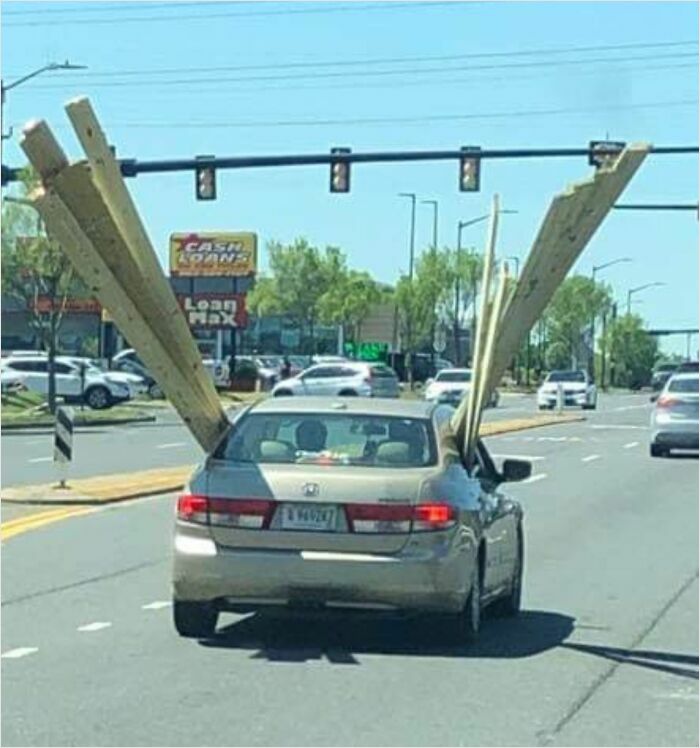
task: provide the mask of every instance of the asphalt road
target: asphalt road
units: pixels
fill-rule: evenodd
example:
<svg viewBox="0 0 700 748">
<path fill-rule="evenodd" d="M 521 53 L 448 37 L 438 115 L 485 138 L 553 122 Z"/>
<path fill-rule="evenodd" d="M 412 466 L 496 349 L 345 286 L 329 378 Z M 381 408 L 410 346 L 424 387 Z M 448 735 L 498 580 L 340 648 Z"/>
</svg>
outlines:
<svg viewBox="0 0 700 748">
<path fill-rule="evenodd" d="M 170 621 L 169 574 L 173 496 L 103 509 L 11 538 L 4 544 L 2 571 L 2 744 L 15 745 L 698 745 L 698 458 L 653 459 L 648 456 L 648 405 L 641 396 L 611 398 L 586 421 L 489 438 L 494 455 L 532 458 L 533 477 L 509 488 L 526 509 L 526 575 L 523 613 L 517 620 L 487 620 L 479 642 L 470 647 L 439 640 L 430 622 L 361 616 L 221 615 L 218 635 L 206 643 L 177 638 Z"/>
<path fill-rule="evenodd" d="M 136 423 L 127 425 L 81 428 L 74 431 L 73 458 L 68 476 L 76 478 L 97 475 L 193 464 L 201 459 L 202 451 L 174 411 L 169 408 L 155 410 L 157 421 L 153 423 Z M 52 430 L 3 431 L 0 446 L 2 465 L 2 485 L 6 487 L 22 485 L 50 483 L 58 480 L 58 474 L 53 463 L 53 431 Z M 516 418 L 537 412 L 534 396 L 503 396 L 499 408 L 486 410 L 485 420 Z M 623 406 L 629 402 L 629 396 L 619 395 L 608 396 L 602 395 L 601 409 Z"/>
</svg>

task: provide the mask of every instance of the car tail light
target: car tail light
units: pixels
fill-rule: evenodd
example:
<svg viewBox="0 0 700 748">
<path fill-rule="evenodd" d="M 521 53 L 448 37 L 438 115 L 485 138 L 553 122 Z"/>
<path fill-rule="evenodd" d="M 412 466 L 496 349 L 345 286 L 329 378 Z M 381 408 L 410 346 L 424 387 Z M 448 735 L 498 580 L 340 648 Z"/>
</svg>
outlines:
<svg viewBox="0 0 700 748">
<path fill-rule="evenodd" d="M 209 502 L 209 522 L 213 525 L 221 525 L 251 529 L 260 529 L 268 527 L 274 507 L 274 502 L 260 499 L 233 499 L 211 498 Z"/>
<path fill-rule="evenodd" d="M 177 517 L 182 520 L 202 524 L 206 524 L 208 520 L 208 501 L 207 497 L 201 495 L 185 494 L 178 497 L 177 508 Z"/>
<path fill-rule="evenodd" d="M 665 395 L 660 397 L 657 401 L 657 408 L 669 408 L 674 405 L 678 404 L 679 400 L 667 395 Z"/>
<path fill-rule="evenodd" d="M 185 521 L 203 524 L 219 525 L 249 529 L 261 529 L 269 526 L 275 503 L 271 501 L 258 499 L 238 499 L 212 498 L 200 495 L 185 494 L 178 499 L 177 512 L 178 518 Z"/>
<path fill-rule="evenodd" d="M 345 509 L 351 531 L 362 533 L 409 533 L 412 515 L 412 507 L 408 504 L 348 504 Z"/>
<path fill-rule="evenodd" d="M 446 529 L 454 525 L 456 522 L 457 515 L 455 507 L 450 504 L 443 502 L 428 502 L 414 506 L 413 519 L 413 531 L 432 531 Z"/>
<path fill-rule="evenodd" d="M 414 506 L 407 504 L 352 504 L 346 505 L 346 511 L 351 531 L 362 533 L 407 533 L 411 531 L 435 531 L 449 528 L 455 524 L 457 516 L 455 508 L 450 504 L 442 502 L 428 502 Z"/>
</svg>

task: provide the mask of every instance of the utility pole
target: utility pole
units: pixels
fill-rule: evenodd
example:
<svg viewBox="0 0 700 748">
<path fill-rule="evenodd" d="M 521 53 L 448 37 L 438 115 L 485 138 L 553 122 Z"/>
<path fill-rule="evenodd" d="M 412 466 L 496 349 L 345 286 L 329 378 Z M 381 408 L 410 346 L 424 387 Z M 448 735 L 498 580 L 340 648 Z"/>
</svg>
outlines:
<svg viewBox="0 0 700 748">
<path fill-rule="evenodd" d="M 413 277 L 415 254 L 415 229 L 416 207 L 416 201 L 417 197 L 415 193 L 399 193 L 399 197 L 407 197 L 411 199 L 412 206 L 411 207 L 410 235 L 409 242 L 409 279 L 412 281 Z"/>
<path fill-rule="evenodd" d="M 432 248 L 435 253 L 437 251 L 438 243 L 438 200 L 422 200 L 421 203 L 424 204 L 429 204 L 433 206 L 433 237 Z"/>
<path fill-rule="evenodd" d="M 590 328 L 591 350 L 589 361 L 589 372 L 591 376 L 595 376 L 595 336 L 596 320 L 595 313 L 592 312 Z M 594 265 L 592 269 L 592 280 L 595 288 L 596 273 L 599 271 L 616 264 L 631 262 L 633 258 L 625 257 L 623 258 L 619 258 L 596 266 Z"/>
<path fill-rule="evenodd" d="M 631 314 L 632 295 L 641 291 L 649 288 L 662 286 L 667 285 L 663 282 L 659 282 L 655 282 L 636 287 L 629 290 L 627 296 L 627 315 Z"/>
</svg>

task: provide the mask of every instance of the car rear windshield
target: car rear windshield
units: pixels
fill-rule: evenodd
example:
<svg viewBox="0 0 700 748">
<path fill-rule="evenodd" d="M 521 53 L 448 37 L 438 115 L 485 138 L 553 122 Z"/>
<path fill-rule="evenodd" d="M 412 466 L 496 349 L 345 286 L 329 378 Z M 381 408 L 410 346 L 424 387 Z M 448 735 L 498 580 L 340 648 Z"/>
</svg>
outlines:
<svg viewBox="0 0 700 748">
<path fill-rule="evenodd" d="M 695 377 L 696 378 L 691 377 L 687 378 L 675 378 L 670 381 L 668 389 L 669 392 L 692 393 L 698 393 L 699 387 L 699 378 Z"/>
<path fill-rule="evenodd" d="M 382 378 L 397 378 L 395 372 L 390 368 L 386 366 L 380 365 L 372 365 L 370 368 L 372 376 Z"/>
<path fill-rule="evenodd" d="M 470 382 L 472 377 L 471 372 L 450 372 L 442 371 L 437 374 L 434 381 L 445 382 Z"/>
<path fill-rule="evenodd" d="M 554 371 L 549 374 L 547 381 L 552 382 L 585 382 L 585 376 L 583 372 L 577 371 Z"/>
<path fill-rule="evenodd" d="M 215 458 L 234 462 L 278 464 L 286 463 L 394 468 L 423 467 L 435 464 L 437 459 L 435 441 L 429 420 L 375 415 L 320 413 L 250 413 L 236 423 L 214 453 Z"/>
</svg>

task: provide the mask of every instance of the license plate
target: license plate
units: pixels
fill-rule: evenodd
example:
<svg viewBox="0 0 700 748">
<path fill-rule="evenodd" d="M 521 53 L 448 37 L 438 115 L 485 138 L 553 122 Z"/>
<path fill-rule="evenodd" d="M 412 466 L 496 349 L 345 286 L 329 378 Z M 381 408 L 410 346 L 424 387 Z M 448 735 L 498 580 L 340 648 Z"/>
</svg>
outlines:
<svg viewBox="0 0 700 748">
<path fill-rule="evenodd" d="M 337 505 L 307 504 L 283 504 L 281 524 L 282 529 L 291 530 L 320 531 L 332 531 L 336 529 Z"/>
</svg>

